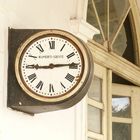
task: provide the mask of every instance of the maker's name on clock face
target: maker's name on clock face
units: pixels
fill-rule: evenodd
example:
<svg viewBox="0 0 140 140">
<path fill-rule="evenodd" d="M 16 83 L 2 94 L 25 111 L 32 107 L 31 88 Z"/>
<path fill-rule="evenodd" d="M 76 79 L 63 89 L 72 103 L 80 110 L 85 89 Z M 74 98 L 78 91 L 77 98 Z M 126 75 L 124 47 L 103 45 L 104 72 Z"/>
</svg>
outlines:
<svg viewBox="0 0 140 140">
<path fill-rule="evenodd" d="M 37 95 L 49 98 L 53 98 L 65 95 L 72 91 L 77 85 L 82 77 L 84 68 L 84 64 L 83 55 L 77 45 L 73 41 L 66 37 L 61 36 L 56 34 L 57 35 L 51 35 L 43 36 L 30 42 L 22 51 L 20 55 L 20 60 L 18 65 L 19 69 L 19 73 L 22 80 L 26 89 Z"/>
</svg>

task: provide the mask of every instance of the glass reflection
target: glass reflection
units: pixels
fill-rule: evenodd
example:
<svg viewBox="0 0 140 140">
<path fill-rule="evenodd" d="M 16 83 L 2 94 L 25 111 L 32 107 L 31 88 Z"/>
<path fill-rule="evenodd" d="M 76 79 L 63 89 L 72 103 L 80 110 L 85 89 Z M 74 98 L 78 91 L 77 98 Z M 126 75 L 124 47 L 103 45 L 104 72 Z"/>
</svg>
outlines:
<svg viewBox="0 0 140 140">
<path fill-rule="evenodd" d="M 100 23 L 102 27 L 105 37 L 107 33 L 107 0 L 94 0 L 96 8 L 100 21 Z"/>
<path fill-rule="evenodd" d="M 135 64 L 136 64 L 135 59 L 136 57 L 135 54 L 136 56 L 135 52 L 134 39 L 133 39 L 135 36 L 135 34 L 133 34 L 131 24 L 131 19 L 128 15 L 127 18 L 126 18 L 120 31 L 117 36 L 117 39 L 116 37 L 115 41 L 112 46 L 113 52 L 114 52 L 119 55 L 126 59 L 127 60 Z"/>
<path fill-rule="evenodd" d="M 101 103 L 102 97 L 102 79 L 99 78 L 95 76 L 94 77 L 92 81 L 91 85 L 88 92 L 88 97 L 97 101 L 100 101 Z"/>
<path fill-rule="evenodd" d="M 131 140 L 131 125 L 129 124 L 117 123 L 113 123 L 112 126 L 112 140 Z"/>
<path fill-rule="evenodd" d="M 102 122 L 101 119 L 102 121 L 101 117 L 102 115 L 100 114 L 102 114 L 100 109 L 94 107 L 90 105 L 88 105 L 88 130 L 91 131 L 98 133 L 101 133 L 102 131 L 102 127 L 101 126 Z"/>
<path fill-rule="evenodd" d="M 99 25 L 97 21 L 97 18 L 95 14 L 95 8 L 94 10 L 92 0 L 88 0 L 87 15 L 87 19 L 86 19 L 88 23 L 95 27 L 96 28 L 100 31 Z M 103 38 L 101 34 L 102 33 L 98 34 L 97 34 L 93 36 L 93 40 L 94 40 L 99 43 L 103 43 Z"/>
<path fill-rule="evenodd" d="M 113 48 L 113 52 L 114 52 L 119 55 L 122 56 L 123 55 L 125 50 L 127 46 L 127 39 L 125 30 L 124 26 L 123 26 L 118 35 L 112 47 Z"/>
<path fill-rule="evenodd" d="M 109 3 L 109 27 L 110 25 L 109 29 L 110 27 L 109 34 L 111 35 L 109 35 L 111 39 L 113 38 L 115 33 L 126 13 L 129 8 L 130 4 L 129 6 L 129 1 L 127 0 L 110 0 Z"/>
<path fill-rule="evenodd" d="M 113 96 L 112 101 L 112 116 L 121 117 L 130 118 L 131 116 L 131 102 L 129 97 L 125 97 Z"/>
</svg>

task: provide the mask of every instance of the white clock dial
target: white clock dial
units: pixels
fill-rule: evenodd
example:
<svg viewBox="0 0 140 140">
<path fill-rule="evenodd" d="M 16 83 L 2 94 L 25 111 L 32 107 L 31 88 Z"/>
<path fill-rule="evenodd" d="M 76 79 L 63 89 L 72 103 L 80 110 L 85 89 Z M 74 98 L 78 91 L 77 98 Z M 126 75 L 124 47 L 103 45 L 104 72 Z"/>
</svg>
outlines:
<svg viewBox="0 0 140 140">
<path fill-rule="evenodd" d="M 22 55 L 20 63 L 21 71 L 21 75 L 23 79 L 23 80 L 26 84 L 27 88 L 34 92 L 36 94 L 46 97 L 56 97 L 68 93 L 77 85 L 80 80 L 82 76 L 84 64 L 83 66 L 83 58 L 80 50 L 75 45 L 65 38 L 65 39 L 61 37 L 55 36 L 49 36 L 47 37 L 43 37 L 35 41 L 29 45 L 28 46 Z"/>
<path fill-rule="evenodd" d="M 52 29 L 53 30 L 48 30 L 40 32 L 32 36 L 25 41 L 18 50 L 15 62 L 15 71 L 17 80 L 22 89 L 30 96 L 38 100 L 46 102 L 60 102 L 64 100 L 67 100 L 74 97 L 77 98 L 77 95 L 81 94 L 81 98 L 84 95 L 89 85 L 88 84 L 92 79 L 88 76 L 91 75 L 90 69 L 93 66 L 89 64 L 91 60 L 88 54 L 88 50 L 82 42 L 70 33 L 64 31 Z"/>
</svg>

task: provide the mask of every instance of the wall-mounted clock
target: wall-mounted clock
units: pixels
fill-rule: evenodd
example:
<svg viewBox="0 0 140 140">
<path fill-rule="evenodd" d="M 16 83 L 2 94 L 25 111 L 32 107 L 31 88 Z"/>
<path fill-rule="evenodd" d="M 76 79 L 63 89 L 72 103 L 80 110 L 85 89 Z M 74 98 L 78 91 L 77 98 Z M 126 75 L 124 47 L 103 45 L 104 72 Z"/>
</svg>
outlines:
<svg viewBox="0 0 140 140">
<path fill-rule="evenodd" d="M 41 31 L 32 35 L 25 40 L 18 48 L 17 53 L 15 57 L 15 73 L 17 81 L 21 88 L 24 93 L 37 101 L 53 105 L 61 106 L 61 104 L 68 104 L 69 107 L 73 105 L 82 99 L 87 92 L 90 85 L 93 72 L 93 64 L 90 52 L 84 43 L 79 39 L 73 35 L 67 32 L 61 30 L 51 29 L 47 30 Z"/>
</svg>

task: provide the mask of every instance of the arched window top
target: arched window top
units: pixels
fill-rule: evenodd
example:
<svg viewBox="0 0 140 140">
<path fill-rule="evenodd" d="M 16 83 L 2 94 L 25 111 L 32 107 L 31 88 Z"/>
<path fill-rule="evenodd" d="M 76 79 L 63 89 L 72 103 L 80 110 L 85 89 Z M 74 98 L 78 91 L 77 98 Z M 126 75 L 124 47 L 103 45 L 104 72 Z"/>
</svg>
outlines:
<svg viewBox="0 0 140 140">
<path fill-rule="evenodd" d="M 100 33 L 93 36 L 93 40 L 97 42 L 103 46 L 103 47 L 107 47 L 108 50 L 115 53 L 120 56 L 131 62 L 131 63 L 139 65 L 138 51 L 136 39 L 135 40 L 136 36 L 134 29 L 133 18 L 131 10 L 131 2 L 128 0 L 88 0 L 87 13 L 86 21 L 90 24 L 98 29 Z M 108 45 L 103 45 L 106 44 Z"/>
</svg>

